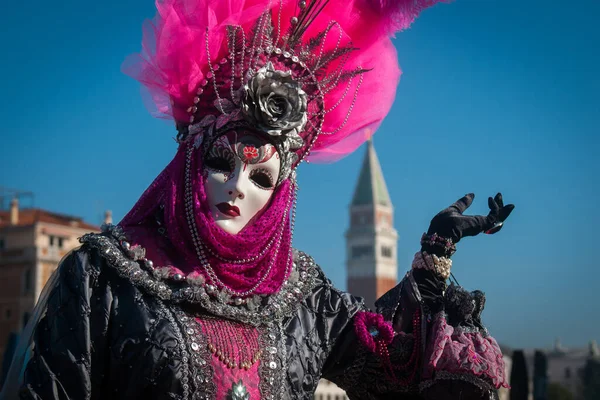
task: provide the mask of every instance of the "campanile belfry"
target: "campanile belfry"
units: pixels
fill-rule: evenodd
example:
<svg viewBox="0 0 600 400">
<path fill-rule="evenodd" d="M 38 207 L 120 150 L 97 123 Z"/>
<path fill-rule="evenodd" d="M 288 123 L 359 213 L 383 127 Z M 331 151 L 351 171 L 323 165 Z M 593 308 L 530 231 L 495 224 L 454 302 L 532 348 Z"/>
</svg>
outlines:
<svg viewBox="0 0 600 400">
<path fill-rule="evenodd" d="M 366 306 L 373 309 L 375 300 L 397 284 L 397 247 L 398 235 L 393 225 L 393 208 L 377 155 L 372 140 L 369 139 L 350 208 L 350 226 L 346 233 L 347 249 L 347 288 L 349 292 L 364 298 Z"/>
</svg>

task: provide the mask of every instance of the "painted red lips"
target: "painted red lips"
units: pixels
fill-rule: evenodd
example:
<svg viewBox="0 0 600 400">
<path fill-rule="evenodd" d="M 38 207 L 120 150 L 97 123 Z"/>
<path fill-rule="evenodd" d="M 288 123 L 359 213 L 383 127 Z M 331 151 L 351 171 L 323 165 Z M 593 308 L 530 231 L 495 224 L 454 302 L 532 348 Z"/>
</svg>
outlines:
<svg viewBox="0 0 600 400">
<path fill-rule="evenodd" d="M 233 205 L 224 202 L 216 205 L 217 208 L 222 214 L 233 217 L 237 217 L 240 216 L 240 212 L 239 208 Z"/>
</svg>

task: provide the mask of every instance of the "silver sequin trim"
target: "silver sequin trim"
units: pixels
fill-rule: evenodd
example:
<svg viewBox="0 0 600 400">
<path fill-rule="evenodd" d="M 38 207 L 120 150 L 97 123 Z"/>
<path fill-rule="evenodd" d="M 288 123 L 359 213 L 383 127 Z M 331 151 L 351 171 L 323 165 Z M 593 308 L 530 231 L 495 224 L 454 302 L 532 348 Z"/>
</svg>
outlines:
<svg viewBox="0 0 600 400">
<path fill-rule="evenodd" d="M 233 305 L 223 303 L 209 295 L 203 286 L 192 286 L 186 282 L 175 285 L 161 277 L 154 276 L 152 269 L 147 266 L 152 262 L 145 259 L 134 260 L 122 247 L 123 235 L 118 227 L 108 226 L 103 234 L 87 234 L 80 238 L 80 242 L 98 250 L 100 255 L 104 257 L 109 265 L 114 268 L 120 276 L 128 279 L 137 287 L 162 300 L 167 300 L 177 303 L 187 303 L 198 304 L 212 314 L 257 326 L 261 325 L 268 321 L 275 321 L 291 315 L 298 309 L 302 300 L 312 292 L 317 276 L 316 264 L 311 257 L 302 252 L 294 251 L 294 262 L 289 279 L 285 281 L 279 292 L 265 298 L 262 304 L 254 310 L 249 310 Z"/>
</svg>

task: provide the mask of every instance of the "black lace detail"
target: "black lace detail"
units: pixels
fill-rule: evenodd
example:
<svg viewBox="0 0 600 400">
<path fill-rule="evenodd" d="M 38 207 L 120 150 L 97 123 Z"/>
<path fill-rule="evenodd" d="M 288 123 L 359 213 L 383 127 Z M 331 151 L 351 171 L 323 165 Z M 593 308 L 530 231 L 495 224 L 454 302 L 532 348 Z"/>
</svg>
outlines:
<svg viewBox="0 0 600 400">
<path fill-rule="evenodd" d="M 347 366 L 342 374 L 336 383 L 346 391 L 350 399 L 379 399 L 383 394 L 398 393 L 415 393 L 419 390 L 417 384 L 411 383 L 412 384 L 401 383 L 399 380 L 403 378 L 402 373 L 396 372 L 396 379 L 388 376 L 383 367 L 382 362 L 378 355 L 370 352 L 363 346 L 358 345 L 356 351 L 356 356 L 351 364 Z M 414 336 L 409 334 L 400 334 L 395 337 L 393 342 L 388 347 L 391 362 L 395 365 L 402 365 L 407 363 L 413 353 Z"/>
<path fill-rule="evenodd" d="M 469 292 L 460 286 L 452 284 L 447 289 L 444 296 L 444 310 L 449 324 L 455 327 L 455 330 L 467 332 L 479 332 L 485 335 L 489 334 L 481 321 L 481 315 L 483 311 L 485 303 L 485 294 L 479 290 Z"/>
</svg>

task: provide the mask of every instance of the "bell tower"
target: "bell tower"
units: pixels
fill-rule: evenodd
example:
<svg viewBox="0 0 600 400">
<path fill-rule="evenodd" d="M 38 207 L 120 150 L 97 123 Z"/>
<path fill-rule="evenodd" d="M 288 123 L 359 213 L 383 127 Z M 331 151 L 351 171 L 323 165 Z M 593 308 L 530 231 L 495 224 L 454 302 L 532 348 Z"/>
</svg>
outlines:
<svg viewBox="0 0 600 400">
<path fill-rule="evenodd" d="M 393 225 L 393 208 L 377 155 L 374 148 L 372 140 L 369 140 L 350 208 L 350 226 L 346 233 L 347 251 L 347 288 L 350 293 L 364 298 L 366 306 L 373 309 L 375 300 L 397 284 L 397 247 L 398 235 Z"/>
</svg>

